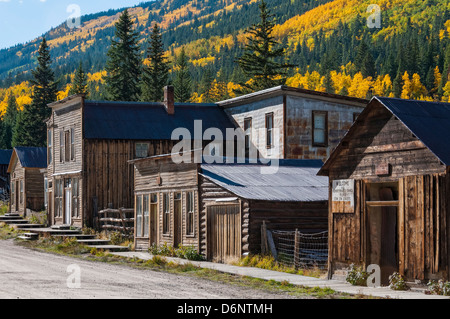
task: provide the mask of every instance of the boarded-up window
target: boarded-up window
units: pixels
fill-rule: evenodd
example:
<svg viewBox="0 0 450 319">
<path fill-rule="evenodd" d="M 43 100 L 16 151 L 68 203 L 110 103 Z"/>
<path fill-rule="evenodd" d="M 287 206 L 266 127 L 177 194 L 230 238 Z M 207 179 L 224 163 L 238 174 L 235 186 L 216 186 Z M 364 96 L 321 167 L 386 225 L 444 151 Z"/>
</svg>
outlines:
<svg viewBox="0 0 450 319">
<path fill-rule="evenodd" d="M 317 111 L 313 112 L 313 122 L 312 120 L 313 128 L 313 145 L 316 146 L 327 146 L 328 144 L 328 116 L 327 112 L 320 112 Z"/>
<path fill-rule="evenodd" d="M 136 158 L 144 158 L 148 157 L 149 149 L 149 144 L 147 143 L 137 143 L 136 146 Z"/>
<path fill-rule="evenodd" d="M 194 203 L 194 193 L 192 192 L 188 192 L 186 196 L 186 210 L 187 208 L 186 217 L 186 234 L 190 236 L 194 236 L 195 234 L 194 221 L 195 214 Z"/>
</svg>

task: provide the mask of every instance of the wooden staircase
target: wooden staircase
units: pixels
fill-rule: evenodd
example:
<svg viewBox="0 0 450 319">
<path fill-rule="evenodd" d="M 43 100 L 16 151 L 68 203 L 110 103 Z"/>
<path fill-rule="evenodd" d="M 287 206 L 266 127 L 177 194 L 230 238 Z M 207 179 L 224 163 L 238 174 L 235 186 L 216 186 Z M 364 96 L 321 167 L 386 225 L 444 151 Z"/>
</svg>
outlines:
<svg viewBox="0 0 450 319">
<path fill-rule="evenodd" d="M 53 237 L 62 239 L 69 238 L 75 238 L 79 244 L 86 245 L 87 247 L 106 250 L 113 251 L 127 251 L 130 249 L 124 246 L 112 245 L 109 240 L 98 239 L 96 235 L 89 235 L 83 234 L 81 230 L 77 229 L 73 229 L 68 225 L 60 225 L 56 226 L 53 226 L 49 228 L 34 229 L 30 230 L 30 233 L 37 234 L 38 236 L 43 235 L 49 235 Z"/>
<path fill-rule="evenodd" d="M 27 230 L 44 227 L 44 225 L 40 224 L 30 224 L 30 222 L 22 217 L 22 216 L 16 213 L 9 213 L 2 216 L 0 216 L 0 222 L 7 224 L 19 230 Z M 31 238 L 35 236 L 29 236 Z"/>
</svg>

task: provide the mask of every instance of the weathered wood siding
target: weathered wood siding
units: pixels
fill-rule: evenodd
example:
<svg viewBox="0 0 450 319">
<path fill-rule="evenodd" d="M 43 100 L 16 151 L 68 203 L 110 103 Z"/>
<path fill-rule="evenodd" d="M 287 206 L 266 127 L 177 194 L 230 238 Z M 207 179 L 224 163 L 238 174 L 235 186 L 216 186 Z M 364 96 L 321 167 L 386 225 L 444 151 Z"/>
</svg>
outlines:
<svg viewBox="0 0 450 319">
<path fill-rule="evenodd" d="M 328 230 L 328 201 L 316 202 L 285 202 L 255 201 L 253 200 L 248 202 L 248 210 L 244 204 L 244 212 L 248 211 L 249 221 L 247 226 L 249 235 L 248 244 L 248 251 L 255 253 L 260 252 L 261 246 L 261 226 L 265 220 L 268 229 L 273 230 L 280 230 L 293 231 L 297 228 L 300 232 L 313 233 L 318 233 Z"/>
<path fill-rule="evenodd" d="M 179 238 L 181 246 L 199 246 L 199 217 L 198 180 L 198 165 L 194 163 L 187 163 L 177 164 L 173 163 L 170 157 L 166 159 L 154 160 L 149 159 L 141 163 L 136 163 L 134 167 L 134 192 L 135 196 L 153 194 L 157 194 L 158 200 L 157 240 L 156 244 L 161 245 L 166 244 L 174 246 L 175 242 L 175 230 L 174 193 L 181 193 L 181 238 Z M 194 198 L 194 234 L 187 234 L 187 193 L 192 191 Z M 170 210 L 169 233 L 164 233 L 164 224 L 163 220 L 164 216 L 163 198 L 164 194 L 169 194 L 169 200 Z M 136 236 L 135 248 L 139 250 L 145 250 L 149 248 L 149 238 L 140 238 Z"/>
<path fill-rule="evenodd" d="M 449 185 L 448 170 L 423 143 L 416 138 L 407 128 L 383 106 L 374 107 L 365 119 L 361 121 L 351 140 L 344 147 L 329 171 L 330 183 L 330 202 L 332 180 L 343 179 L 356 179 L 355 192 L 355 213 L 333 213 L 330 208 L 329 215 L 330 240 L 329 247 L 330 271 L 347 267 L 353 263 L 367 266 L 370 261 L 369 242 L 369 213 L 366 204 L 370 199 L 367 186 L 372 183 L 398 183 L 398 205 L 397 209 L 398 231 L 398 250 L 399 271 L 406 276 L 408 280 L 437 278 L 441 276 L 448 277 L 448 240 L 449 225 L 448 221 L 450 210 L 448 203 Z M 382 175 L 376 171 L 380 164 L 389 166 L 389 173 Z"/>
<path fill-rule="evenodd" d="M 132 165 L 129 165 L 128 161 L 136 158 L 136 143 L 149 143 L 149 156 L 164 154 L 170 153 L 174 143 L 173 141 L 145 141 L 123 140 L 90 140 L 84 139 L 83 144 L 84 167 L 83 172 L 83 210 L 86 212 L 84 217 L 86 225 L 91 225 L 93 221 L 93 217 L 94 212 L 111 206 L 114 208 L 134 208 L 134 173 Z M 97 207 L 94 207 L 94 199 L 96 197 Z"/>
</svg>

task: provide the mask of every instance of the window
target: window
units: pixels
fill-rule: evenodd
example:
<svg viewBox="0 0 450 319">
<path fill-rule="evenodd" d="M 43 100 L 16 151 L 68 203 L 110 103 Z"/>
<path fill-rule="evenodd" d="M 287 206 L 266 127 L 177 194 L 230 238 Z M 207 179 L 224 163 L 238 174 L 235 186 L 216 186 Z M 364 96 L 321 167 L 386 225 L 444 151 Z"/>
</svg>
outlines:
<svg viewBox="0 0 450 319">
<path fill-rule="evenodd" d="M 149 195 L 144 195 L 143 198 L 143 232 L 142 230 L 143 237 L 148 238 L 149 234 L 149 217 L 150 213 L 149 200 Z"/>
<path fill-rule="evenodd" d="M 72 181 L 72 215 L 74 218 L 78 218 L 80 217 L 79 208 L 79 179 L 75 178 L 73 178 Z"/>
<path fill-rule="evenodd" d="M 267 148 L 272 148 L 273 146 L 273 137 L 274 119 L 274 114 L 272 113 L 268 113 L 270 114 L 266 114 L 265 125 L 266 123 L 266 144 Z"/>
<path fill-rule="evenodd" d="M 63 189 L 63 180 L 61 179 L 55 181 L 55 216 L 58 217 L 62 217 L 62 207 L 63 201 L 62 203 Z"/>
<path fill-rule="evenodd" d="M 252 141 L 252 118 L 248 118 L 244 120 L 244 125 L 245 143 L 245 156 L 248 157 L 249 157 L 250 153 L 250 149 Z"/>
<path fill-rule="evenodd" d="M 136 237 L 142 237 L 143 233 L 142 235 L 143 214 L 143 205 L 142 196 L 137 196 L 136 199 Z"/>
<path fill-rule="evenodd" d="M 24 194 L 24 187 L 23 180 L 20 180 L 20 202 L 21 206 L 23 204 Z"/>
<path fill-rule="evenodd" d="M 71 128 L 70 133 L 70 146 L 71 144 L 70 151 L 70 158 L 73 162 L 75 159 L 75 129 L 73 128 Z"/>
<path fill-rule="evenodd" d="M 60 148 L 59 146 L 60 152 L 60 161 L 61 163 L 64 162 L 64 132 L 65 131 L 61 130 L 59 135 L 60 141 L 59 140 L 60 144 Z"/>
<path fill-rule="evenodd" d="M 70 139 L 70 132 L 68 129 L 64 134 L 65 143 L 64 158 L 65 162 L 69 162 L 71 158 L 70 154 L 71 152 L 70 144 L 71 146 Z"/>
<path fill-rule="evenodd" d="M 15 196 L 15 182 L 12 182 L 11 185 L 11 205 L 15 205 L 15 200 L 14 202 Z"/>
<path fill-rule="evenodd" d="M 313 128 L 313 146 L 327 146 L 328 144 L 328 113 L 326 112 L 313 112 L 313 122 L 312 120 Z"/>
<path fill-rule="evenodd" d="M 44 178 L 44 206 L 47 210 L 48 204 L 48 178 Z"/>
<path fill-rule="evenodd" d="M 164 195 L 163 193 L 163 233 L 166 235 L 170 234 L 170 197 L 169 193 L 165 193 Z"/>
<path fill-rule="evenodd" d="M 144 158 L 148 157 L 149 149 L 149 144 L 147 143 L 137 143 L 136 146 L 136 158 Z"/>
<path fill-rule="evenodd" d="M 186 219 L 186 234 L 190 236 L 194 236 L 195 232 L 194 223 L 195 212 L 194 205 L 194 193 L 192 192 L 188 192 L 186 198 L 187 201 L 186 206 L 187 210 Z"/>
<path fill-rule="evenodd" d="M 47 154 L 48 164 L 49 166 L 52 162 L 52 153 L 53 147 L 52 130 L 48 130 L 47 141 L 48 148 L 47 149 Z"/>
</svg>

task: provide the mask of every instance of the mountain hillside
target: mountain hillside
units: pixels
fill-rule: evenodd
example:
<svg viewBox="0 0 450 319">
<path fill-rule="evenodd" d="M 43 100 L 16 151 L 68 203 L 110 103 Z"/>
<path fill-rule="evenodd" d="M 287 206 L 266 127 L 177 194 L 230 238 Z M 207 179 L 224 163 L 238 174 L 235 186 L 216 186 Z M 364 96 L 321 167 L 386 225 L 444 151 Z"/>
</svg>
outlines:
<svg viewBox="0 0 450 319">
<path fill-rule="evenodd" d="M 449 33 L 450 29 L 449 3 L 445 0 L 266 0 L 268 7 L 278 20 L 274 35 L 286 49 L 287 61 L 295 65 L 286 84 L 310 89 L 361 97 L 369 97 L 374 94 L 410 98 L 448 100 L 450 93 L 450 82 L 447 86 L 450 61 Z M 135 21 L 135 25 L 142 38 L 142 52 L 144 54 L 152 24 L 156 22 L 162 26 L 164 43 L 170 60 L 176 56 L 184 45 L 190 61 L 195 92 L 193 97 L 194 101 L 202 101 L 202 83 L 206 73 L 212 74 L 213 87 L 220 88 L 219 83 L 225 83 L 228 88 L 217 93 L 217 99 L 233 96 L 233 88 L 237 81 L 245 80 L 236 65 L 235 59 L 241 56 L 246 39 L 244 30 L 259 20 L 258 0 L 162 0 L 144 3 L 129 10 Z M 91 98 L 101 99 L 106 55 L 114 29 L 114 25 L 122 10 L 111 10 L 82 17 L 81 29 L 70 30 L 64 23 L 44 34 L 50 45 L 56 75 L 59 79 L 60 98 L 66 96 L 75 70 L 81 60 L 89 75 Z M 36 63 L 36 53 L 41 37 L 30 42 L 0 51 L 0 115 L 4 108 L 9 91 L 20 99 L 19 105 L 23 106 L 29 99 L 30 90 L 27 82 Z M 366 11 L 373 2 L 379 6 L 381 14 L 381 28 L 367 28 L 367 19 L 372 13 Z"/>
</svg>

